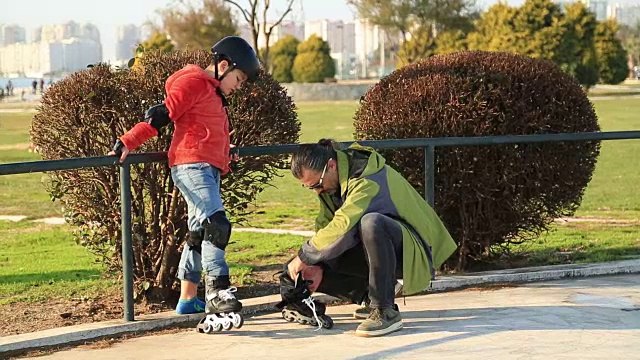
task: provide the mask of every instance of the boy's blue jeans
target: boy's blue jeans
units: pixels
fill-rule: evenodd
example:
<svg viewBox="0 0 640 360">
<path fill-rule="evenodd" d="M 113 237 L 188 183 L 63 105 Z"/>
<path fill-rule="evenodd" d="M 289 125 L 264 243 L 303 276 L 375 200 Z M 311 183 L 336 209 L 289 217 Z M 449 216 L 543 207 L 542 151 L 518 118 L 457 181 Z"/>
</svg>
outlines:
<svg viewBox="0 0 640 360">
<path fill-rule="evenodd" d="M 210 216 L 216 212 L 224 210 L 220 194 L 220 170 L 205 162 L 199 163 L 176 165 L 171 168 L 171 174 L 174 182 L 186 201 L 188 212 L 188 230 L 193 231 L 199 231 L 203 229 L 202 225 Z M 178 269 L 178 279 L 187 280 L 198 285 L 201 279 L 201 273 L 203 268 L 207 275 L 216 277 L 229 274 L 229 268 L 225 259 L 225 252 L 207 241 L 203 241 L 200 254 L 186 245 L 183 250 Z"/>
</svg>

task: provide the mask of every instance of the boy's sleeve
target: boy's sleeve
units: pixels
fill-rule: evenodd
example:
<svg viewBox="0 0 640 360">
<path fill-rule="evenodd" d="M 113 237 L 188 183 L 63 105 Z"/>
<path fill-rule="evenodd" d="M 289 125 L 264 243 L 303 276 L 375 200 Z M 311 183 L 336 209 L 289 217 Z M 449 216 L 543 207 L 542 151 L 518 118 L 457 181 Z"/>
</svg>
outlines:
<svg viewBox="0 0 640 360">
<path fill-rule="evenodd" d="M 147 140 L 152 137 L 158 134 L 157 130 L 148 123 L 146 122 L 142 122 L 137 124 L 131 129 L 123 135 L 120 139 L 125 146 L 131 151 L 132 151 L 138 147 Z"/>
<path fill-rule="evenodd" d="M 174 81 L 169 89 L 167 89 L 167 93 L 165 101 L 166 106 L 169 111 L 169 116 L 175 123 L 181 120 L 182 115 L 192 107 L 199 99 L 206 89 L 206 83 L 204 79 L 199 78 L 192 76 L 184 75 Z"/>
</svg>

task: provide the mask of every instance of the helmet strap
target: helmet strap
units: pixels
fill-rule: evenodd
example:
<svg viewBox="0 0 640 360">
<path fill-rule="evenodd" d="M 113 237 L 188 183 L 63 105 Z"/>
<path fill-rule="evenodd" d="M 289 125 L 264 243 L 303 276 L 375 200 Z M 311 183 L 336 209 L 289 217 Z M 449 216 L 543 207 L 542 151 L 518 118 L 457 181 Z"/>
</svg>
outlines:
<svg viewBox="0 0 640 360">
<path fill-rule="evenodd" d="M 225 71 L 220 77 L 220 78 L 217 80 L 222 81 L 225 76 L 230 72 L 236 68 L 236 64 L 234 63 L 232 64 L 230 64 Z M 217 75 L 217 65 L 216 67 L 216 77 Z"/>
<path fill-rule="evenodd" d="M 217 80 L 218 78 L 218 64 L 219 62 L 217 53 L 214 53 L 213 55 L 214 71 L 214 75 Z"/>
</svg>

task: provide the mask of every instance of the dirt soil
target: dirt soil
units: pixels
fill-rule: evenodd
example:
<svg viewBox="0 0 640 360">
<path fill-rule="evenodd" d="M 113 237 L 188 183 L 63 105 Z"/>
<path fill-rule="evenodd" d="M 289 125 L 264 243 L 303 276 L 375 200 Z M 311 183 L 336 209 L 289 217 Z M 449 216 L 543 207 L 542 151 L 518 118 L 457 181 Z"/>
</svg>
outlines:
<svg viewBox="0 0 640 360">
<path fill-rule="evenodd" d="M 117 319 L 123 319 L 123 300 L 121 292 L 107 295 L 100 299 L 75 300 L 69 299 L 53 299 L 38 303 L 19 302 L 6 305 L 0 305 L 0 336 L 14 335 L 73 325 Z M 255 283 L 248 286 L 238 286 L 237 298 L 242 299 L 270 295 L 278 293 L 278 285 L 277 278 L 273 276 L 282 266 L 272 266 L 256 267 L 252 273 Z M 147 304 L 135 304 L 134 310 L 135 316 L 173 310 L 176 302 L 163 302 Z"/>
</svg>

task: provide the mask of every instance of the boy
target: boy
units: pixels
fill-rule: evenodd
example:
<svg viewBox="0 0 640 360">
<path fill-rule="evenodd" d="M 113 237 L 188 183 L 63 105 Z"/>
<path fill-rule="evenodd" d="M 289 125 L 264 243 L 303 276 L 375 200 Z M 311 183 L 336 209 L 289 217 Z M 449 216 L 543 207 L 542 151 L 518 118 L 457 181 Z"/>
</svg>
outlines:
<svg viewBox="0 0 640 360">
<path fill-rule="evenodd" d="M 220 176 L 229 172 L 230 153 L 231 149 L 226 97 L 238 89 L 247 81 L 257 78 L 260 65 L 254 49 L 242 38 L 230 35 L 212 46 L 213 61 L 205 70 L 196 65 L 189 64 L 169 77 L 165 85 L 166 97 L 164 103 L 150 107 L 145 116 L 145 122 L 139 123 L 117 141 L 110 155 L 120 155 L 120 163 L 132 151 L 173 120 L 175 128 L 168 155 L 172 178 L 187 203 L 189 236 L 180 261 L 178 275 L 181 280 L 180 300 L 176 308 L 178 315 L 205 311 L 207 315 L 240 312 L 242 305 L 233 294 L 236 289 L 230 286 L 229 269 L 225 259 L 225 250 L 231 234 L 231 224 L 226 217 L 220 194 Z M 197 299 L 197 287 L 200 281 L 202 268 L 206 272 L 205 279 L 206 304 Z"/>
</svg>

